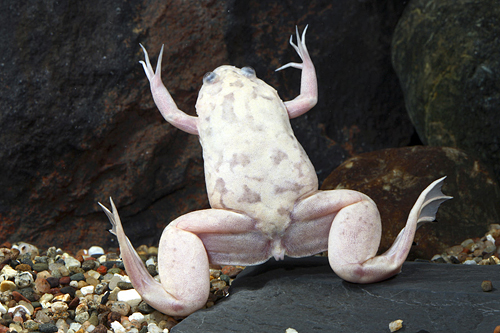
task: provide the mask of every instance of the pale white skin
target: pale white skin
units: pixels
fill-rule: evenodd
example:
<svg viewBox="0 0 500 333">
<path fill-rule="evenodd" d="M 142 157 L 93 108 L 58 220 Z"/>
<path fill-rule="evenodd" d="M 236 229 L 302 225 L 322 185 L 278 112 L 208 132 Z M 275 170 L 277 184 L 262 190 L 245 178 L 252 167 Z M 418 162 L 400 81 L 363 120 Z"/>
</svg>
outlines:
<svg viewBox="0 0 500 333">
<path fill-rule="evenodd" d="M 117 235 L 124 264 L 134 287 L 151 306 L 164 313 L 172 315 L 187 315 L 204 306 L 209 294 L 209 264 L 255 265 L 266 261 L 271 257 L 282 260 L 284 256 L 304 257 L 328 250 L 330 264 L 335 273 L 345 280 L 357 283 L 369 283 L 384 280 L 398 273 L 409 252 L 418 223 L 434 220 L 439 204 L 450 198 L 441 194 L 442 178 L 434 182 L 423 191 L 410 213 L 406 226 L 386 253 L 376 256 L 381 236 L 381 225 L 379 213 L 375 204 L 369 197 L 359 192 L 348 190 L 319 191 L 316 173 L 307 155 L 293 134 L 289 119 L 302 115 L 313 107 L 317 100 L 317 83 L 315 69 L 305 46 L 305 29 L 301 38 L 297 31 L 297 46 L 290 41 L 302 60 L 302 64 L 290 63 L 278 69 L 293 67 L 302 70 L 300 95 L 293 100 L 283 103 L 274 89 L 256 77 L 252 69 L 221 66 L 205 77 L 196 106 L 198 117 L 189 116 L 178 108 L 161 80 L 161 50 L 155 74 L 146 51 L 143 66 L 149 80 L 154 100 L 164 118 L 179 129 L 199 136 L 203 149 L 206 183 L 211 209 L 188 213 L 171 222 L 165 229 L 160 239 L 158 265 L 161 284 L 150 276 L 124 232 L 116 208 L 112 202 L 112 212 L 103 207 L 113 225 L 113 232 Z"/>
</svg>

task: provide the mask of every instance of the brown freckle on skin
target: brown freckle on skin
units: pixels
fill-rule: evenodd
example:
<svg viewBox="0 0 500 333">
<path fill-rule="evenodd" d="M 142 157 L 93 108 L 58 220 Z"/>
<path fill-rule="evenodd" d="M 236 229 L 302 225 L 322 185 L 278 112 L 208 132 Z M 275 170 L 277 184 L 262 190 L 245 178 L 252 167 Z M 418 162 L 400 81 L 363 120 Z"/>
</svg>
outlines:
<svg viewBox="0 0 500 333">
<path fill-rule="evenodd" d="M 234 93 L 230 93 L 226 95 L 225 94 L 222 105 L 222 110 L 224 114 L 227 119 L 227 121 L 236 121 L 236 115 L 234 111 L 234 102 L 235 100 Z"/>
<path fill-rule="evenodd" d="M 249 157 L 245 154 L 238 154 L 234 153 L 231 160 L 230 161 L 230 166 L 231 172 L 235 166 L 240 165 L 243 167 L 247 166 L 251 162 Z"/>
<path fill-rule="evenodd" d="M 227 193 L 228 191 L 225 185 L 225 181 L 221 178 L 218 178 L 216 181 L 215 185 L 214 192 L 219 193 L 220 197 L 219 198 L 219 204 L 223 207 L 225 208 L 226 206 L 223 201 L 223 195 Z"/>
<path fill-rule="evenodd" d="M 285 216 L 283 215 L 288 215 L 290 214 L 289 210 L 283 207 L 280 207 L 277 211 L 279 215 Z"/>
<path fill-rule="evenodd" d="M 296 169 L 297 169 L 299 173 L 299 177 L 304 177 L 304 175 L 302 171 L 302 168 L 303 162 L 296 162 L 298 163 L 294 163 L 295 170 Z"/>
<path fill-rule="evenodd" d="M 238 199 L 238 202 L 243 202 L 252 203 L 261 202 L 261 199 L 260 194 L 257 193 L 253 191 L 245 184 L 246 185 L 243 185 L 244 194 Z"/>
<path fill-rule="evenodd" d="M 282 151 L 280 150 L 279 149 L 276 153 L 271 156 L 271 160 L 272 159 L 274 164 L 277 165 L 281 163 L 284 160 L 288 158 L 288 155 Z"/>
<path fill-rule="evenodd" d="M 238 81 L 231 82 L 230 85 L 231 86 L 239 87 L 240 88 L 244 86 L 244 84 L 240 81 L 242 80 L 236 80 Z"/>
<path fill-rule="evenodd" d="M 301 184 L 288 182 L 280 186 L 275 186 L 274 193 L 277 194 L 278 194 L 289 191 L 295 192 L 299 192 L 302 188 L 303 187 Z"/>
</svg>

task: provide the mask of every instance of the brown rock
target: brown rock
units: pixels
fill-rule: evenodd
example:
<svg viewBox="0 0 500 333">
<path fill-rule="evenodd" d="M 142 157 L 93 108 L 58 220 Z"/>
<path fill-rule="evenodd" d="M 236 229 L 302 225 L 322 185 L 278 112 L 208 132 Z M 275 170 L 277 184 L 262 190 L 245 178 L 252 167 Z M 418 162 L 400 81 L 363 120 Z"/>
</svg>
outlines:
<svg viewBox="0 0 500 333">
<path fill-rule="evenodd" d="M 73 300 L 72 299 L 68 305 L 70 309 L 75 309 L 80 303 L 80 299 L 77 297 L 76 296 Z"/>
<path fill-rule="evenodd" d="M 481 283 L 481 287 L 484 292 L 488 292 L 492 290 L 492 282 L 489 280 L 485 280 Z"/>
<path fill-rule="evenodd" d="M 93 333 L 107 333 L 107 329 L 104 325 L 100 324 L 96 326 L 92 332 Z"/>
<path fill-rule="evenodd" d="M 116 312 L 113 312 L 113 311 L 109 313 L 107 318 L 108 320 L 108 325 L 110 328 L 110 324 L 115 321 L 121 322 L 121 314 Z"/>
<path fill-rule="evenodd" d="M 408 259 L 421 258 L 430 259 L 435 254 L 476 235 L 481 237 L 489 228 L 489 224 L 500 221 L 500 191 L 495 180 L 479 161 L 470 158 L 463 152 L 450 148 L 414 146 L 405 148 L 389 149 L 359 155 L 346 161 L 329 176 L 323 184 L 322 189 L 348 189 L 357 190 L 370 196 L 376 203 L 380 212 L 382 221 L 382 238 L 379 253 L 386 251 L 405 224 L 410 210 L 413 206 L 419 194 L 433 181 L 443 176 L 447 176 L 443 188 L 443 193 L 455 198 L 441 205 L 437 215 L 437 223 L 428 223 L 419 228 L 414 239 L 415 244 Z"/>
<path fill-rule="evenodd" d="M 32 269 L 30 265 L 26 264 L 20 264 L 16 266 L 15 269 L 19 271 L 31 271 L 31 269 Z"/>
<path fill-rule="evenodd" d="M 67 285 L 71 282 L 71 278 L 68 276 L 64 276 L 59 279 L 59 283 L 62 285 Z"/>
<path fill-rule="evenodd" d="M 242 270 L 242 268 L 231 265 L 227 265 L 222 267 L 221 273 L 227 275 L 232 278 L 236 277 Z"/>
<path fill-rule="evenodd" d="M 31 303 L 28 299 L 18 292 L 17 291 L 13 291 L 12 294 L 13 299 L 17 302 L 21 301 L 22 300 L 27 301 L 25 302 L 29 302 Z"/>
</svg>

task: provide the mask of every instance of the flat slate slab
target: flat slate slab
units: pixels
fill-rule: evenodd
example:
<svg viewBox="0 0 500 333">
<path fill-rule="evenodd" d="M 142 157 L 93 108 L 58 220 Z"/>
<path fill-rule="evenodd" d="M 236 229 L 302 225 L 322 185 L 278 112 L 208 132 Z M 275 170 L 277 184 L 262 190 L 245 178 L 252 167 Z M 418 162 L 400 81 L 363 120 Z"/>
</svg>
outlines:
<svg viewBox="0 0 500 333">
<path fill-rule="evenodd" d="M 298 259 L 288 259 L 278 262 L 273 260 L 258 266 L 246 268 L 235 280 L 230 290 L 230 296 L 220 301 L 213 307 L 195 312 L 172 329 L 171 333 L 190 332 L 284 332 L 288 328 L 295 328 L 299 333 L 322 332 L 389 332 L 388 323 L 398 319 L 403 320 L 403 328 L 397 332 L 492 332 L 500 323 L 500 266 L 473 266 L 408 262 L 404 264 L 402 273 L 388 280 L 379 283 L 362 285 L 345 282 L 334 274 L 324 256 Z M 482 280 L 491 280 L 494 289 L 489 292 L 481 291 Z"/>
</svg>

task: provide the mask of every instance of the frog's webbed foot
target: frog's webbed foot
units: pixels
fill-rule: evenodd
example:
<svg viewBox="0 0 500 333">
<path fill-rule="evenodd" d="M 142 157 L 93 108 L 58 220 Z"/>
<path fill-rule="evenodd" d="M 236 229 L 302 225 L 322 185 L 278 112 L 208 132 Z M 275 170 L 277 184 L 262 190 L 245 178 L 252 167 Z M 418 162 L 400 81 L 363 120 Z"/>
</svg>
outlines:
<svg viewBox="0 0 500 333">
<path fill-rule="evenodd" d="M 319 191 L 315 194 L 306 198 L 297 204 L 292 216 L 295 221 L 289 229 L 285 237 L 285 243 L 289 256 L 303 256 L 312 254 L 328 248 L 330 264 L 335 273 L 345 280 L 357 283 L 370 283 L 384 280 L 399 273 L 412 245 L 416 229 L 420 224 L 434 220 L 438 209 L 441 203 L 452 198 L 443 194 L 441 190 L 445 176 L 430 184 L 420 195 L 410 212 L 406 225 L 402 230 L 389 250 L 380 256 L 376 256 L 381 236 L 381 226 L 379 212 L 374 202 L 368 197 L 360 192 L 345 190 Z M 317 244 L 306 249 L 303 244 L 307 243 Z M 324 235 L 329 233 L 327 245 Z M 304 242 L 304 236 L 309 238 Z"/>
<path fill-rule="evenodd" d="M 174 262 L 172 274 L 176 279 L 165 278 L 161 284 L 154 279 L 146 269 L 141 259 L 125 234 L 116 207 L 110 198 L 112 211 L 99 203 L 113 226 L 110 231 L 117 236 L 119 242 L 121 254 L 127 273 L 134 287 L 146 302 L 158 311 L 172 315 L 185 316 L 190 314 L 205 305 L 209 291 L 208 260 L 203 244 L 196 236 L 188 232 L 181 232 L 176 234 L 176 242 L 190 244 L 184 247 L 169 259 Z M 189 276 L 188 280 L 178 278 L 183 276 Z"/>
<path fill-rule="evenodd" d="M 308 25 L 306 26 L 302 34 L 302 39 L 296 26 L 297 45 L 293 43 L 293 34 L 290 38 L 290 43 L 302 60 L 302 63 L 296 63 L 292 62 L 284 65 L 275 70 L 277 71 L 291 67 L 303 70 L 302 71 L 300 95 L 291 101 L 284 102 L 290 118 L 295 118 L 305 113 L 315 106 L 317 102 L 318 91 L 317 90 L 317 81 L 315 69 L 307 49 L 305 42 L 305 37 Z"/>
<path fill-rule="evenodd" d="M 190 116 L 179 109 L 168 91 L 164 85 L 161 78 L 161 62 L 164 49 L 163 44 L 160 52 L 155 73 L 150 62 L 148 54 L 144 46 L 141 43 L 140 45 L 144 52 L 145 60 L 140 62 L 142 65 L 149 81 L 152 94 L 155 102 L 163 117 L 172 125 L 188 133 L 198 135 L 197 124 L 197 117 Z"/>
</svg>

